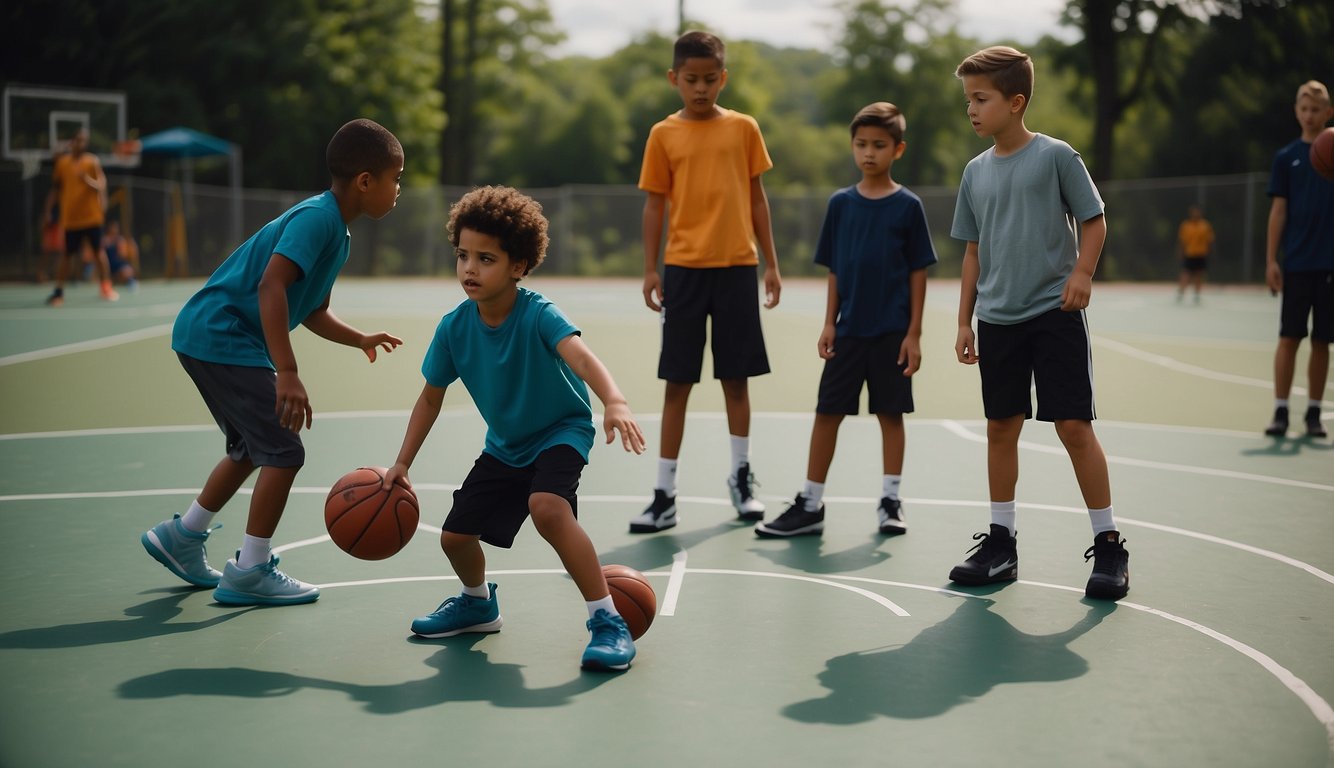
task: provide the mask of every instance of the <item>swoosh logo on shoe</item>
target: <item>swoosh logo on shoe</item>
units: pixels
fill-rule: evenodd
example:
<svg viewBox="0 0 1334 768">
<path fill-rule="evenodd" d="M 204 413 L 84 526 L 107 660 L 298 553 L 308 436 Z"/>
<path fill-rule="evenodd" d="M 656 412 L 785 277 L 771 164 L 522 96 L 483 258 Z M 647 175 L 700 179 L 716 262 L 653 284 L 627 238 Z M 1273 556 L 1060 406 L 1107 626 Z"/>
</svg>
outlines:
<svg viewBox="0 0 1334 768">
<path fill-rule="evenodd" d="M 988 577 L 993 577 L 999 573 L 1015 566 L 1017 562 L 1013 560 L 1008 560 L 1004 563 L 995 567 L 989 568 L 988 573 Z"/>
</svg>

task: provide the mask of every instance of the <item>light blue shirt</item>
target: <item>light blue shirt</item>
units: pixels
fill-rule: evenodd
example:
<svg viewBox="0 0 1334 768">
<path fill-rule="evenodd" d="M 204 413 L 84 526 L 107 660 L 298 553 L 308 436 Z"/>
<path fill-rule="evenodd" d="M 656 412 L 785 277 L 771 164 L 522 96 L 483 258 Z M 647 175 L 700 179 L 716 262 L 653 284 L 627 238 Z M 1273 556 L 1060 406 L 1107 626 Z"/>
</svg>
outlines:
<svg viewBox="0 0 1334 768">
<path fill-rule="evenodd" d="M 975 313 L 979 320 L 1007 326 L 1031 319 L 1059 307 L 1064 286 L 1078 259 L 1078 224 L 1103 215 L 1103 202 L 1079 154 L 1068 143 L 1037 133 L 1028 144 L 1012 155 L 997 157 L 994 146 L 971 160 L 964 170 L 950 235 L 956 239 L 978 243 L 979 273 Z"/>
<path fill-rule="evenodd" d="M 510 466 L 523 467 L 531 464 L 544 449 L 563 444 L 575 448 L 586 461 L 595 436 L 587 386 L 556 352 L 557 343 L 580 332 L 553 303 L 540 294 L 520 287 L 513 309 L 501 325 L 493 329 L 483 322 L 474 300 L 465 300 L 441 319 L 422 365 L 422 375 L 431 386 L 444 388 L 461 379 L 487 425 L 485 451 Z"/>
<path fill-rule="evenodd" d="M 178 314 L 173 329 L 172 350 L 207 362 L 273 369 L 261 323 L 258 294 L 259 283 L 274 254 L 280 254 L 299 266 L 302 274 L 287 290 L 289 332 L 325 302 L 336 278 L 349 256 L 350 236 L 333 193 L 328 191 L 300 202 L 258 231 L 227 258 L 197 293 L 189 299 Z"/>
</svg>

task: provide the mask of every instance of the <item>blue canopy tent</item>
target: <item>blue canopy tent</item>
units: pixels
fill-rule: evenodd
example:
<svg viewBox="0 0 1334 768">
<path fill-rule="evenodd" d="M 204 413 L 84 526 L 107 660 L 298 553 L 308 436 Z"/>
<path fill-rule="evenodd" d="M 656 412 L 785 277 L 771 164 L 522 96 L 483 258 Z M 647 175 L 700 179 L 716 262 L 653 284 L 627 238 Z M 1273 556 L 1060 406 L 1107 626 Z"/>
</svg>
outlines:
<svg viewBox="0 0 1334 768">
<path fill-rule="evenodd" d="M 176 127 L 141 137 L 140 152 L 144 155 L 157 155 L 176 159 L 180 161 L 186 196 L 190 196 L 193 177 L 193 160 L 200 157 L 227 156 L 229 163 L 229 179 L 231 190 L 231 217 L 229 238 L 231 243 L 240 244 L 242 236 L 241 178 L 242 174 L 241 149 L 238 145 L 187 127 Z"/>
</svg>

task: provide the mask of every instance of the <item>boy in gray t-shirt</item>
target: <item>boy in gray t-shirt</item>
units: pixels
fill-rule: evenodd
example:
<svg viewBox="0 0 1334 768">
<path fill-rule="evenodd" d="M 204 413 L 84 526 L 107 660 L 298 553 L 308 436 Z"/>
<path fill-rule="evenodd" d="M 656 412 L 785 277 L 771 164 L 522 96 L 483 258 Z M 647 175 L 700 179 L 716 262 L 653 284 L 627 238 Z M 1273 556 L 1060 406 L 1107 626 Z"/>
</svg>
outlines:
<svg viewBox="0 0 1334 768">
<path fill-rule="evenodd" d="M 1106 235 L 1102 201 L 1079 155 L 1067 143 L 1027 130 L 1023 119 L 1033 88 L 1033 68 L 1028 54 L 998 45 L 972 54 L 956 68 L 968 102 L 968 116 L 977 135 L 993 137 L 995 145 L 969 162 L 963 174 L 951 235 L 967 243 L 963 260 L 956 355 L 962 364 L 979 364 L 987 429 L 991 523 L 989 533 L 979 533 L 974 553 L 950 572 L 950 579 L 959 584 L 980 585 L 1017 579 L 1015 497 L 1018 475 L 1018 442 L 1025 420 L 1033 416 L 1030 388 L 1036 383 L 1039 420 L 1051 421 L 1072 462 L 1094 532 L 1094 544 L 1084 554 L 1095 563 L 1085 590 L 1087 597 L 1116 600 L 1128 594 L 1128 553 L 1115 525 L 1106 459 L 1093 429 L 1094 408 L 1090 342 L 1083 310 L 1089 305 L 1093 275 Z M 976 336 L 972 328 L 974 313 L 979 321 Z"/>
</svg>

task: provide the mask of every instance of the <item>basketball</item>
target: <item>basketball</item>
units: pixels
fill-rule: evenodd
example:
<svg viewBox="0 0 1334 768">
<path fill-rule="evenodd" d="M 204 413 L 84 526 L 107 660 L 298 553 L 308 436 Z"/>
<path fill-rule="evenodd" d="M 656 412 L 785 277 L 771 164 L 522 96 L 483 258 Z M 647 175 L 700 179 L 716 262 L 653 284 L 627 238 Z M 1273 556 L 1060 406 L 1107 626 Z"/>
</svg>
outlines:
<svg viewBox="0 0 1334 768">
<path fill-rule="evenodd" d="M 380 488 L 386 470 L 382 468 L 362 467 L 347 473 L 334 484 L 325 501 L 325 524 L 331 539 L 344 551 L 362 560 L 381 560 L 396 554 L 406 545 L 415 533 L 420 516 L 418 501 L 411 491 L 397 484 L 387 491 Z"/>
<path fill-rule="evenodd" d="M 609 564 L 602 568 L 610 593 L 617 610 L 626 622 L 633 639 L 638 639 L 646 632 L 652 623 L 656 613 L 656 596 L 646 577 L 640 572 L 625 565 Z"/>
<path fill-rule="evenodd" d="M 1316 138 L 1312 144 L 1309 153 L 1309 159 L 1314 170 L 1327 180 L 1334 181 L 1334 127 L 1330 127 L 1323 130 Z"/>
</svg>

